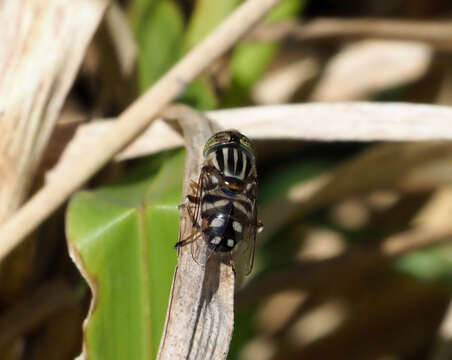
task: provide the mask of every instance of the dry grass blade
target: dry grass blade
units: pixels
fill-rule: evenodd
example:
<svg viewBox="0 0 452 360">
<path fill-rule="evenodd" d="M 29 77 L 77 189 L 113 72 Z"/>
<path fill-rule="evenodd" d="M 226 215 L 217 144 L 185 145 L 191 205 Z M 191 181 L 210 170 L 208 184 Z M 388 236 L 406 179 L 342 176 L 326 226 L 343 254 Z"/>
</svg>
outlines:
<svg viewBox="0 0 452 360">
<path fill-rule="evenodd" d="M 182 93 L 187 85 L 191 82 L 216 59 L 231 47 L 258 21 L 281 0 L 248 0 L 241 6 L 223 23 L 178 63 L 150 89 L 121 114 L 114 124 L 95 145 L 88 148 L 72 165 L 71 171 L 60 175 L 47 184 L 9 220 L 0 229 L 0 259 L 2 259 L 45 219 L 51 214 L 77 189 L 81 186 L 113 157 L 144 130 L 167 104 Z"/>
<path fill-rule="evenodd" d="M 222 128 L 235 128 L 253 139 L 282 139 L 328 141 L 411 141 L 452 140 L 452 132 L 450 125 L 452 118 L 452 109 L 446 106 L 422 105 L 403 103 L 378 103 L 352 102 L 350 103 L 323 103 L 264 106 L 212 111 L 208 112 L 207 116 Z M 117 156 L 118 160 L 133 158 L 184 145 L 180 134 L 159 118 L 132 143 Z M 68 145 L 59 164 L 51 172 L 52 177 L 70 167 L 82 155 L 85 148 L 98 142 L 101 137 L 108 133 L 110 128 L 115 125 L 112 121 L 100 121 L 80 126 L 76 135 Z"/>
<path fill-rule="evenodd" d="M 252 92 L 252 100 L 258 105 L 264 105 L 288 103 L 295 95 L 298 90 L 312 81 L 315 77 L 319 75 L 321 68 L 319 59 L 314 56 L 304 55 L 298 60 L 287 63 L 278 64 L 266 74 L 255 85 Z M 282 54 L 280 62 L 287 61 Z"/>
<path fill-rule="evenodd" d="M 106 25 L 110 34 L 118 59 L 122 74 L 129 76 L 132 72 L 135 66 L 138 50 L 134 36 L 129 26 L 127 16 L 115 1 L 109 8 L 106 14 Z"/>
<path fill-rule="evenodd" d="M 263 106 L 252 108 L 244 108 L 229 110 L 221 110 L 207 113 L 208 117 L 222 126 L 236 128 L 255 139 L 283 139 L 329 141 L 407 141 L 448 140 L 452 139 L 452 131 L 449 125 L 452 118 L 452 109 L 444 106 L 424 105 L 419 105 L 404 103 L 389 103 L 353 102 L 351 103 L 318 103 L 293 105 Z"/>
<path fill-rule="evenodd" d="M 309 99 L 315 101 L 343 101 L 364 100 L 385 90 L 414 82 L 425 76 L 433 60 L 433 50 L 428 46 L 420 42 L 387 40 L 362 40 L 345 47 L 329 61 L 324 72 Z"/>
<path fill-rule="evenodd" d="M 0 78 L 0 223 L 9 216 L 18 208 L 25 199 L 44 150 L 51 135 L 63 103 L 76 75 L 87 46 L 97 27 L 107 5 L 106 1 L 85 0 L 70 2 L 60 0 L 38 1 L 3 1 L 0 6 L 0 19 L 2 26 L 1 37 L 0 60 L 1 67 Z"/>
<path fill-rule="evenodd" d="M 183 246 L 179 249 L 178 266 L 175 273 L 164 333 L 161 343 L 158 359 L 225 359 L 228 351 L 233 329 L 233 304 L 235 276 L 231 267 L 224 264 L 216 257 L 212 257 L 205 268 L 194 262 L 190 250 L 190 246 Z M 204 145 L 213 132 L 210 122 L 201 114 L 184 106 L 170 108 L 165 113 L 165 117 L 176 120 L 183 131 L 186 143 L 187 152 L 183 193 L 183 198 L 191 192 L 189 184 L 191 180 L 198 179 L 203 158 L 202 151 Z M 181 216 L 180 239 L 186 238 L 193 231 L 190 219 L 185 209 L 181 209 Z"/>
<path fill-rule="evenodd" d="M 263 25 L 258 28 L 249 36 L 250 40 L 271 40 L 275 41 L 287 38 L 303 41 L 307 41 L 338 38 L 385 38 L 390 39 L 422 41 L 442 50 L 452 50 L 452 22 L 448 21 L 416 21 L 389 19 L 368 19 L 362 18 L 352 19 L 330 18 L 320 18 L 303 24 L 291 23 L 284 23 L 268 25 Z"/>
</svg>

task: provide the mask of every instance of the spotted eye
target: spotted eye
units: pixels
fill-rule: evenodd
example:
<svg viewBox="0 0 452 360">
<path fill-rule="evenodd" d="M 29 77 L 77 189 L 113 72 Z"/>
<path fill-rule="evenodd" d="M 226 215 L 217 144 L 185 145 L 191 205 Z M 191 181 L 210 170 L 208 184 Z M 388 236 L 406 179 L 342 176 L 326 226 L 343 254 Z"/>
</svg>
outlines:
<svg viewBox="0 0 452 360">
<path fill-rule="evenodd" d="M 203 151 L 204 155 L 212 148 L 216 146 L 217 145 L 227 143 L 231 141 L 231 132 L 229 131 L 222 131 L 213 135 L 207 142 L 205 146 Z"/>
<path fill-rule="evenodd" d="M 248 138 L 242 135 L 240 138 L 240 142 L 241 144 L 252 152 L 254 152 L 254 149 L 252 144 Z"/>
</svg>

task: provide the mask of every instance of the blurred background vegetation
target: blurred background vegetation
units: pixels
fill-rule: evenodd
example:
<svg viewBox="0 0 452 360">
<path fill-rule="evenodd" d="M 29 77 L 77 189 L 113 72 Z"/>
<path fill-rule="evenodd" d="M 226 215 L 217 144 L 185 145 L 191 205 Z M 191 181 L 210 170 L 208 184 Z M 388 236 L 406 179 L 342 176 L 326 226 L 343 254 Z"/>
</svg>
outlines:
<svg viewBox="0 0 452 360">
<path fill-rule="evenodd" d="M 452 288 L 452 248 L 448 243 L 403 255 L 389 261 L 371 259 L 375 244 L 418 223 L 434 227 L 450 223 L 452 211 L 451 144 L 324 143 L 289 141 L 257 142 L 260 212 L 267 230 L 259 237 L 253 274 L 237 296 L 236 325 L 229 358 L 246 360 L 295 359 L 354 359 L 391 360 L 452 359 L 452 355 L 438 357 L 440 325 L 445 321 Z M 446 0 L 342 0 L 285 0 L 258 28 L 194 82 L 178 100 L 201 110 L 257 105 L 319 101 L 400 101 L 452 105 L 452 39 L 440 30 L 425 41 L 423 27 L 452 21 L 452 4 Z M 239 5 L 240 0 L 121 0 L 118 8 L 129 22 L 137 44 L 137 57 L 130 69 L 125 69 L 115 51 L 114 37 L 106 21 L 102 23 L 86 53 L 83 64 L 62 111 L 60 122 L 76 127 L 95 118 L 114 118 Z M 102 253 L 101 259 L 90 257 L 95 248 L 84 254 L 83 241 L 95 230 L 102 242 L 115 242 L 113 235 L 101 233 L 118 214 L 136 214 L 138 220 L 145 203 L 144 228 L 149 230 L 161 225 L 161 233 L 150 234 L 149 252 L 156 255 L 149 273 L 154 301 L 150 306 L 157 322 L 152 324 L 154 355 L 166 310 L 166 302 L 176 254 L 171 246 L 177 241 L 177 204 L 180 200 L 183 161 L 180 149 L 138 159 L 108 164 L 70 203 L 67 228 L 76 248 L 96 273 L 108 271 L 102 276 L 125 285 L 148 270 L 138 269 L 124 275 L 135 261 L 124 257 L 125 249 Z M 2 264 L 0 295 L 0 359 L 72 359 L 82 350 L 82 323 L 88 311 L 91 293 L 69 256 L 65 238 L 65 208 L 50 218 Z M 296 194 L 328 176 L 334 176 L 334 185 L 317 198 L 304 204 Z M 58 146 L 51 142 L 40 170 L 41 175 L 56 163 L 52 156 Z M 116 229 L 129 239 L 139 227 L 132 218 L 130 228 Z M 105 319 L 122 308 L 107 306 Z M 365 19 L 351 31 L 345 31 L 352 22 Z M 385 23 L 378 28 L 371 20 L 378 18 Z M 306 28 L 312 31 L 312 36 L 299 36 Z M 168 173 L 174 175 L 174 183 L 168 183 Z M 121 287 L 117 291 L 134 293 Z M 115 299 L 115 289 L 108 295 Z"/>
</svg>

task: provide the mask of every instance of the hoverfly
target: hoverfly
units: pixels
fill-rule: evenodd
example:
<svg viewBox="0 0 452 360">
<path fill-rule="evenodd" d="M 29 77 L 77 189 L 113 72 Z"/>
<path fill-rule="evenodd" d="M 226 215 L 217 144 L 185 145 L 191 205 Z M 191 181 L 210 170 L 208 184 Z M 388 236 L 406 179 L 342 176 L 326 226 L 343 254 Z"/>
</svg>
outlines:
<svg viewBox="0 0 452 360">
<path fill-rule="evenodd" d="M 193 259 L 199 264 L 204 265 L 212 254 L 227 254 L 235 269 L 235 255 L 240 255 L 241 266 L 245 266 L 243 273 L 248 274 L 252 268 L 253 263 L 256 233 L 261 231 L 263 226 L 257 219 L 256 194 L 257 190 L 257 175 L 255 161 L 254 149 L 249 139 L 237 131 L 233 130 L 216 132 L 207 142 L 203 150 L 204 160 L 198 182 L 192 181 L 193 194 L 187 197 L 182 207 L 186 207 L 192 223 L 192 232 L 189 237 L 178 242 L 175 246 L 181 246 L 191 242 Z"/>
</svg>

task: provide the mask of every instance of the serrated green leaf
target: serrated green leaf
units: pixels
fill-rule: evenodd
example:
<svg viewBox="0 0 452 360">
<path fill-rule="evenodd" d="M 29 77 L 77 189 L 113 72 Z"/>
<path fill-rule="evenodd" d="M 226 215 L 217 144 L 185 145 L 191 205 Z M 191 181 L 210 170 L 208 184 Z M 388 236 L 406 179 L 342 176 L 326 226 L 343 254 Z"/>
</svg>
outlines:
<svg viewBox="0 0 452 360">
<path fill-rule="evenodd" d="M 84 338 L 89 359 L 128 359 L 145 360 L 155 357 L 163 329 L 172 278 L 176 261 L 176 253 L 173 248 L 178 232 L 178 205 L 180 201 L 183 172 L 184 152 L 177 152 L 153 160 L 151 164 L 119 184 L 92 191 L 84 191 L 75 195 L 70 202 L 67 215 L 67 233 L 69 245 L 73 256 L 78 259 L 77 264 L 88 277 L 90 284 L 95 287 L 94 307 L 85 330 Z"/>
</svg>

